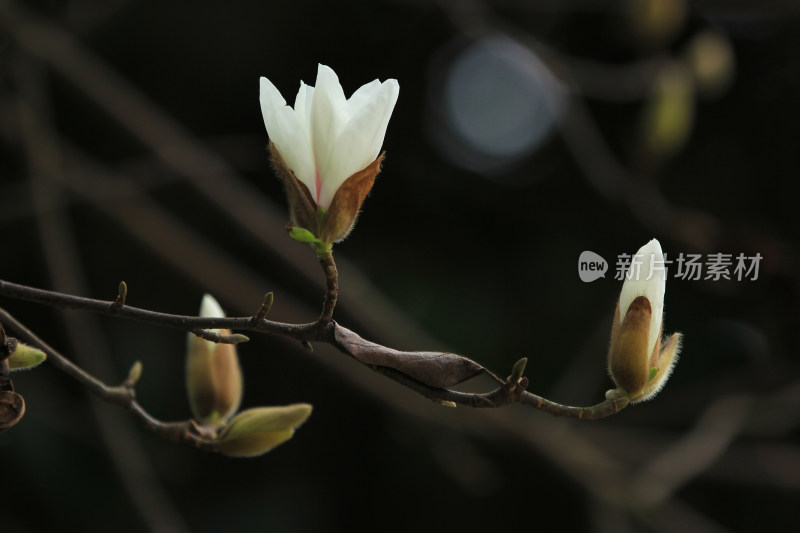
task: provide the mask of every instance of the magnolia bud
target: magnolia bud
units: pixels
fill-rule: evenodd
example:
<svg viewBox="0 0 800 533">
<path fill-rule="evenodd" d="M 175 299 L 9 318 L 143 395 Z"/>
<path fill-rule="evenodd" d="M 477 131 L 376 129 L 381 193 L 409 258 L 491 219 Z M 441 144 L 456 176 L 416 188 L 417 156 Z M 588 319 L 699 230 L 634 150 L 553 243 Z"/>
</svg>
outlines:
<svg viewBox="0 0 800 533">
<path fill-rule="evenodd" d="M 17 342 L 15 350 L 8 358 L 9 370 L 17 370 L 33 368 L 46 360 L 46 354 L 42 351 L 38 349 L 20 342 Z"/>
<path fill-rule="evenodd" d="M 634 255 L 624 281 L 613 320 L 608 360 L 609 371 L 617 387 L 624 391 L 632 403 L 650 399 L 663 387 L 676 361 L 680 349 L 681 333 L 676 333 L 667 339 L 661 340 L 666 275 L 663 253 L 657 240 L 653 239 Z"/>
<path fill-rule="evenodd" d="M 300 426 L 311 413 L 313 407 L 309 404 L 294 404 L 280 407 L 265 407 L 250 409 L 238 414 L 223 430 L 217 442 L 219 451 L 227 456 L 236 457 L 254 457 L 265 453 L 292 437 L 296 428 Z"/>
<path fill-rule="evenodd" d="M 189 333 L 187 347 L 186 374 L 188 398 L 193 415 L 201 424 L 216 427 L 223 426 L 238 409 L 242 395 L 242 378 L 235 345 L 208 341 Z M 206 293 L 202 300 L 200 317 L 225 317 L 224 313 L 214 298 Z M 221 334 L 230 335 L 230 330 L 214 330 Z"/>
</svg>

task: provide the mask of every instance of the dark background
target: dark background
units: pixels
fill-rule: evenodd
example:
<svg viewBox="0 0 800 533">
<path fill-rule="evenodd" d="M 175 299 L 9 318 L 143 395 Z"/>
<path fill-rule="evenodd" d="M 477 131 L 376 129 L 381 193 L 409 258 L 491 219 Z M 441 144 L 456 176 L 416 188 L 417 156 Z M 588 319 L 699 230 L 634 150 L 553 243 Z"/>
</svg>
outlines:
<svg viewBox="0 0 800 533">
<path fill-rule="evenodd" d="M 335 69 L 347 95 L 371 79 L 397 78 L 402 90 L 384 142 L 387 160 L 351 237 L 336 247 L 342 298 L 335 317 L 367 338 L 401 349 L 447 349 L 469 356 L 504 377 L 518 358 L 527 357 L 531 391 L 570 405 L 593 405 L 612 385 L 604 366 L 608 331 L 621 282 L 613 280 L 615 258 L 657 237 L 666 253 L 759 253 L 764 257 L 757 281 L 668 281 L 664 330 L 684 332 L 685 346 L 673 377 L 656 399 L 599 422 L 565 421 L 520 405 L 493 411 L 441 408 L 321 344 L 311 353 L 283 339 L 257 335 L 238 350 L 245 375 L 244 407 L 310 402 L 316 410 L 292 441 L 257 459 L 235 460 L 162 441 L 134 423 L 123 410 L 101 404 L 49 364 L 14 376 L 15 388 L 26 400 L 28 412 L 20 424 L 0 436 L 0 530 L 14 532 L 63 530 L 168 531 L 487 531 L 556 528 L 566 531 L 791 531 L 800 492 L 800 372 L 795 338 L 798 324 L 797 126 L 800 109 L 800 12 L 792 2 L 644 2 L 665 9 L 649 20 L 629 2 L 485 0 L 473 1 L 111 2 L 87 1 L 0 2 L 0 279 L 99 298 L 113 299 L 119 280 L 128 282 L 128 304 L 171 313 L 195 314 L 203 292 L 212 292 L 232 316 L 254 313 L 267 290 L 277 297 L 270 319 L 309 322 L 318 314 L 323 278 L 312 252 L 285 236 L 286 211 L 281 186 L 270 170 L 256 89 L 259 76 L 268 76 L 291 103 L 300 79 L 313 85 L 318 62 Z M 449 130 L 442 90 L 453 63 L 473 44 L 503 37 L 530 51 L 560 83 L 529 98 L 560 98 L 560 114 L 550 134 L 514 157 L 490 157 Z M 119 383 L 135 359 L 144 363 L 137 399 L 163 421 L 188 418 L 183 371 L 185 336 L 180 332 L 5 299 L 1 305 L 61 351 L 108 383 Z M 689 73 L 668 116 L 691 116 L 671 147 L 657 144 L 646 118 L 666 64 Z M 715 30 L 734 57 L 728 81 L 710 90 L 691 76 L 685 56 L 698 34 Z M 575 263 L 583 250 L 595 251 L 611 262 L 606 279 L 581 283 Z M 504 99 L 489 91 L 484 104 L 458 113 L 493 118 Z M 487 390 L 492 383 L 478 379 L 465 390 Z"/>
</svg>

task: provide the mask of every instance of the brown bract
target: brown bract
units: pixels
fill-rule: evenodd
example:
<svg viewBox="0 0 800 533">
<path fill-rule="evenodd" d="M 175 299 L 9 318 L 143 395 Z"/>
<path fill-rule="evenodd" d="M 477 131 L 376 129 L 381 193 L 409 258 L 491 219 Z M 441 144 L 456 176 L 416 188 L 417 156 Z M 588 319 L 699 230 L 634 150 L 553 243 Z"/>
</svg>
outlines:
<svg viewBox="0 0 800 533">
<path fill-rule="evenodd" d="M 316 203 L 307 187 L 295 177 L 294 173 L 287 167 L 275 145 L 270 140 L 269 147 L 273 169 L 283 183 L 286 192 L 289 205 L 290 216 L 292 224 L 309 230 L 318 235 L 317 230 Z"/>
<path fill-rule="evenodd" d="M 625 316 L 620 323 L 618 302 L 612 329 L 611 342 L 609 353 L 609 368 L 611 375 L 617 386 L 627 391 L 631 398 L 635 398 L 641 394 L 647 384 L 650 370 L 651 355 L 648 351 L 649 347 L 649 331 L 651 315 L 651 304 L 645 296 L 639 296 L 632 301 Z M 659 349 L 660 343 L 656 343 L 655 351 Z"/>
<path fill-rule="evenodd" d="M 377 176 L 381 169 L 384 153 L 380 155 L 367 167 L 349 177 L 337 190 L 324 218 L 324 226 L 320 228 L 317 213 L 317 205 L 307 186 L 297 179 L 293 172 L 288 168 L 274 144 L 270 141 L 269 148 L 274 170 L 283 183 L 287 195 L 292 225 L 307 229 L 326 244 L 337 242 L 345 238 L 353 228 L 360 208 L 371 189 Z"/>
<path fill-rule="evenodd" d="M 216 344 L 193 336 L 190 346 L 190 352 L 187 359 L 187 386 L 190 405 L 197 420 L 206 425 L 221 425 L 237 411 L 242 397 L 242 378 L 235 346 L 228 344 Z M 230 334 L 230 330 L 219 330 L 223 334 Z"/>
<path fill-rule="evenodd" d="M 355 223 L 359 211 L 363 202 L 373 186 L 376 178 L 381 169 L 381 165 L 386 153 L 382 153 L 367 167 L 349 177 L 339 188 L 335 194 L 325 220 L 325 225 L 319 236 L 325 243 L 337 242 L 343 239 L 348 235 Z"/>
</svg>

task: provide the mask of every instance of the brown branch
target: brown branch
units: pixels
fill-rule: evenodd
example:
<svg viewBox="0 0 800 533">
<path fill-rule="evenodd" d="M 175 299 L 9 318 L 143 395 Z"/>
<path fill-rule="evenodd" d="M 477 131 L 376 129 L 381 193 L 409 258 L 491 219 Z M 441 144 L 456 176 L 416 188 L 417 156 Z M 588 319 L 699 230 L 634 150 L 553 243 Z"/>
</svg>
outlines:
<svg viewBox="0 0 800 533">
<path fill-rule="evenodd" d="M 203 337 L 216 342 L 229 341 L 238 336 L 210 335 L 209 329 L 227 329 L 259 332 L 288 337 L 305 343 L 312 341 L 327 343 L 364 364 L 374 371 L 431 400 L 478 408 L 496 408 L 513 403 L 522 403 L 553 415 L 588 420 L 595 420 L 615 414 L 627 405 L 626 398 L 613 398 L 588 407 L 562 405 L 526 391 L 523 383 L 504 380 L 478 363 L 460 355 L 431 352 L 403 352 L 368 341 L 323 315 L 314 323 L 296 325 L 255 319 L 258 314 L 248 317 L 197 317 L 162 313 L 129 306 L 114 308 L 113 302 L 98 300 L 48 291 L 0 280 L 0 295 L 68 309 L 77 309 L 198 333 L 205 331 Z M 134 400 L 122 394 L 123 388 L 109 388 L 62 357 L 55 362 L 60 368 L 89 387 L 95 394 L 108 401 L 129 407 Z M 468 393 L 452 390 L 448 387 L 482 373 L 489 374 L 500 386 L 489 393 Z M 162 427 L 166 438 L 172 440 L 189 438 L 178 436 Z M 335 299 L 326 294 L 326 303 L 332 316 Z M 327 273 L 333 262 L 332 256 L 329 261 L 320 260 Z M 328 282 L 336 287 L 335 276 Z M 0 320 L 10 315 L 0 312 Z M 34 344 L 43 345 L 38 339 Z"/>
<path fill-rule="evenodd" d="M 0 280 L 0 294 L 14 298 L 66 309 L 82 310 L 192 332 L 213 342 L 234 343 L 243 341 L 240 337 L 226 336 L 203 330 L 214 329 L 231 329 L 257 331 L 265 333 L 278 334 L 299 340 L 317 340 L 319 327 L 314 324 L 295 325 L 263 320 L 254 323 L 251 317 L 237 318 L 197 317 L 156 312 L 127 305 L 120 307 L 113 306 L 115 302 L 88 298 L 35 288 Z"/>
<path fill-rule="evenodd" d="M 554 416 L 573 418 L 584 420 L 598 420 L 617 413 L 627 405 L 627 401 L 623 399 L 609 399 L 590 407 L 581 407 L 562 405 L 521 389 L 513 392 L 509 384 L 505 384 L 488 393 L 466 393 L 445 389 L 430 387 L 392 368 L 386 367 L 372 367 L 373 370 L 387 377 L 429 399 L 439 402 L 451 402 L 458 405 L 476 408 L 497 408 L 517 402 L 542 410 Z"/>
<path fill-rule="evenodd" d="M 26 343 L 37 347 L 46 353 L 48 357 L 48 361 L 74 379 L 96 396 L 109 403 L 124 407 L 141 423 L 150 431 L 161 437 L 174 442 L 185 443 L 205 451 L 216 451 L 216 446 L 214 442 L 204 438 L 197 433 L 196 426 L 192 420 L 180 422 L 162 422 L 151 415 L 135 400 L 135 392 L 133 388 L 125 385 L 111 386 L 105 384 L 76 365 L 36 335 L 4 309 L 0 307 L 0 320 L 12 329 L 20 339 Z"/>
</svg>

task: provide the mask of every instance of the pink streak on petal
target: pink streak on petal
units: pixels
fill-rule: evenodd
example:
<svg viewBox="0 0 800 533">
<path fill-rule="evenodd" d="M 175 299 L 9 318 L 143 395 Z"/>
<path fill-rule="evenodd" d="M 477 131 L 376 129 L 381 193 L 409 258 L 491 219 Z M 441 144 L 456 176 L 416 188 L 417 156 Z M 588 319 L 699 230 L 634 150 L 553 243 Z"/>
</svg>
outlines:
<svg viewBox="0 0 800 533">
<path fill-rule="evenodd" d="M 315 189 L 316 187 L 315 201 L 318 205 L 319 203 L 320 194 L 321 188 L 321 183 L 320 174 L 318 170 L 315 170 Z"/>
</svg>

